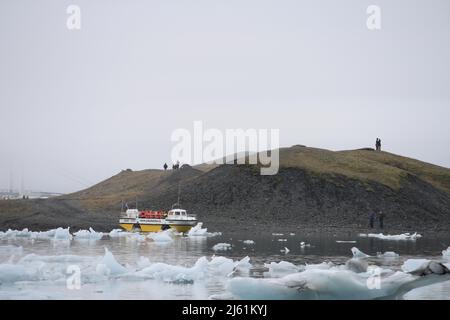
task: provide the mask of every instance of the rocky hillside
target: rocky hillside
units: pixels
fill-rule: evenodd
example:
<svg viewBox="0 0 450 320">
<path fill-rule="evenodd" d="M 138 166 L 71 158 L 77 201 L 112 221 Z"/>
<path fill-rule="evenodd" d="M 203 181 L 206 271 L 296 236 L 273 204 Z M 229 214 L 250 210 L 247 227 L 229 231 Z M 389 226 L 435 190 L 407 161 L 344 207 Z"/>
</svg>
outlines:
<svg viewBox="0 0 450 320">
<path fill-rule="evenodd" d="M 378 152 L 368 149 L 335 152 L 301 146 L 280 149 L 280 169 L 278 175 L 261 177 L 258 165 L 185 166 L 175 171 L 150 170 L 138 171 L 124 171 L 86 190 L 56 198 L 41 200 L 0 201 L 0 229 L 27 227 L 31 229 L 42 229 L 59 226 L 71 226 L 76 229 L 92 226 L 100 230 L 109 230 L 116 227 L 122 199 L 132 206 L 138 198 L 139 208 L 168 209 L 176 200 L 179 186 L 181 191 L 181 202 L 186 209 L 197 214 L 207 225 L 220 230 L 238 227 L 243 229 L 266 228 L 344 228 L 357 231 L 366 228 L 369 214 L 375 210 L 383 210 L 388 230 L 450 230 L 450 169 L 384 152 Z"/>
</svg>

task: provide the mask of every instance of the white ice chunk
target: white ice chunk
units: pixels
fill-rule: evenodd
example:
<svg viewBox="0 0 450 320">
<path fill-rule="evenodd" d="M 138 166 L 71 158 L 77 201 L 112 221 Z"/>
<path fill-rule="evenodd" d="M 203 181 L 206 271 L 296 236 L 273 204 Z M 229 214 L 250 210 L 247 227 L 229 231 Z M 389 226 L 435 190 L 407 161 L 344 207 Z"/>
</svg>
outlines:
<svg viewBox="0 0 450 320">
<path fill-rule="evenodd" d="M 12 264 L 0 264 L 0 285 L 6 283 L 13 283 L 19 281 L 23 281 L 30 280 L 31 276 L 29 272 L 26 269 L 26 268 L 20 265 Z"/>
<path fill-rule="evenodd" d="M 286 254 L 287 254 L 291 251 L 286 247 L 283 248 L 285 249 L 281 249 L 280 252 L 282 252 Z"/>
<path fill-rule="evenodd" d="M 248 245 L 252 245 L 256 243 L 252 240 L 244 240 L 243 243 Z"/>
<path fill-rule="evenodd" d="M 265 276 L 272 277 L 279 277 L 304 270 L 304 268 L 297 266 L 292 263 L 285 261 L 280 261 L 279 263 L 273 262 L 269 264 L 264 264 L 264 268 L 265 267 L 269 269 L 269 271 L 264 273 Z"/>
<path fill-rule="evenodd" d="M 224 251 L 231 250 L 232 246 L 231 244 L 227 243 L 218 243 L 211 248 L 215 251 Z"/>
<path fill-rule="evenodd" d="M 192 237 L 193 236 L 207 236 L 208 232 L 207 233 L 207 228 L 202 228 L 202 222 L 200 222 L 198 223 L 188 231 L 188 236 Z"/>
<path fill-rule="evenodd" d="M 201 280 L 205 278 L 207 272 L 208 266 L 208 262 L 206 257 L 202 257 L 197 260 L 194 266 L 190 268 L 186 267 L 179 266 L 175 266 L 163 263 L 155 263 L 135 273 L 135 275 L 139 277 L 149 278 L 161 280 L 166 282 L 175 283 L 191 283 L 197 280 Z"/>
<path fill-rule="evenodd" d="M 399 254 L 396 253 L 392 251 L 388 251 L 383 253 L 379 252 L 377 253 L 377 257 L 380 258 L 394 259 L 399 257 Z"/>
<path fill-rule="evenodd" d="M 260 279 L 252 278 L 235 278 L 228 281 L 227 286 L 227 290 L 232 293 L 234 297 L 241 299 L 349 299 L 372 299 L 387 296 L 394 293 L 400 286 L 415 279 L 414 276 L 400 272 L 392 273 L 379 278 L 379 287 L 368 274 L 362 273 L 357 273 L 347 270 L 341 270 L 331 269 L 327 270 L 315 269 L 311 269 L 301 272 L 291 274 L 281 278 Z"/>
<path fill-rule="evenodd" d="M 363 237 L 369 237 L 376 238 L 384 240 L 398 240 L 396 241 L 405 240 L 410 240 L 414 241 L 422 237 L 422 235 L 415 233 L 411 235 L 410 233 L 406 233 L 398 235 L 384 235 L 383 233 L 375 234 L 372 233 L 368 234 L 361 234 L 358 236 Z"/>
<path fill-rule="evenodd" d="M 103 233 L 101 232 L 97 232 L 91 228 L 88 229 L 90 230 L 79 230 L 79 231 L 74 233 L 74 235 L 76 238 L 76 239 L 95 240 L 99 240 L 103 237 Z"/>
<path fill-rule="evenodd" d="M 357 248 L 356 247 L 352 247 L 351 249 L 353 256 L 353 258 L 357 259 L 362 258 L 366 258 L 370 256 L 366 254 L 361 251 Z"/>
<path fill-rule="evenodd" d="M 105 247 L 105 254 L 99 262 L 96 267 L 97 273 L 108 276 L 109 275 L 115 275 L 122 274 L 127 272 L 127 269 L 119 263 L 116 260 L 112 253 Z"/>
<path fill-rule="evenodd" d="M 54 229 L 54 234 L 53 239 L 56 240 L 70 240 L 72 239 L 72 235 L 70 233 L 69 228 L 65 228 L 65 229 L 60 227 L 55 230 Z"/>
<path fill-rule="evenodd" d="M 413 274 L 420 274 L 424 273 L 428 266 L 430 262 L 430 260 L 424 259 L 409 259 L 404 262 L 404 263 L 401 268 L 405 272 Z"/>
<path fill-rule="evenodd" d="M 128 236 L 130 233 L 122 230 L 123 229 L 114 229 L 109 232 L 109 237 L 113 238 L 117 238 L 124 237 Z"/>
</svg>

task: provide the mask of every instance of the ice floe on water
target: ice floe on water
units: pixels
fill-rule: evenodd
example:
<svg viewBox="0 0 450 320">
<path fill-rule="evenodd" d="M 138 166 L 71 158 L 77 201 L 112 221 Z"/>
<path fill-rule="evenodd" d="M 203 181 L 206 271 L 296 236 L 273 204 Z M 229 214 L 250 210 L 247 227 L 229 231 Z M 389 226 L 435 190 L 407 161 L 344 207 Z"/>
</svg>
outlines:
<svg viewBox="0 0 450 320">
<path fill-rule="evenodd" d="M 219 236 L 223 234 L 220 232 L 211 232 L 213 233 L 206 231 L 209 229 L 205 228 L 202 228 L 203 224 L 204 223 L 199 222 L 196 226 L 192 227 L 188 232 L 187 235 L 190 237 L 199 237 L 197 236 L 206 237 L 210 237 Z"/>
<path fill-rule="evenodd" d="M 356 247 L 352 247 L 351 249 L 352 255 L 353 253 L 353 258 L 357 259 L 362 258 L 366 258 L 370 256 L 366 254 L 361 251 L 357 248 Z"/>
<path fill-rule="evenodd" d="M 231 250 L 232 246 L 231 244 L 227 243 L 218 243 L 216 244 L 211 248 L 215 251 L 224 251 Z"/>
<path fill-rule="evenodd" d="M 68 228 L 64 228 L 58 227 L 60 228 L 53 229 L 46 231 L 30 231 L 26 228 L 22 230 L 13 230 L 9 229 L 5 232 L 0 232 L 0 239 L 10 239 L 27 238 L 32 239 L 55 240 L 70 240 L 73 238 Z"/>
<path fill-rule="evenodd" d="M 256 243 L 252 240 L 245 240 L 244 239 L 243 244 L 252 245 Z"/>
<path fill-rule="evenodd" d="M 447 264 L 443 264 L 439 262 L 426 259 L 407 259 L 403 264 L 401 268 L 405 272 L 412 274 L 418 275 L 437 274 L 442 274 L 449 273 L 449 269 Z"/>
<path fill-rule="evenodd" d="M 382 233 L 376 234 L 370 233 L 368 234 L 359 234 L 360 237 L 366 237 L 377 238 L 383 240 L 399 240 L 397 241 L 404 240 L 410 240 L 414 241 L 422 237 L 422 235 L 421 234 L 413 233 L 415 234 L 406 233 L 398 235 L 385 235 Z"/>
<path fill-rule="evenodd" d="M 392 251 L 388 251 L 383 253 L 379 252 L 378 251 L 377 256 L 378 258 L 393 259 L 397 259 L 399 256 L 400 255 Z"/>
<path fill-rule="evenodd" d="M 132 233 L 124 231 L 121 229 L 112 229 L 108 234 L 110 238 L 119 238 L 128 236 Z"/>
<path fill-rule="evenodd" d="M 101 232 L 97 232 L 91 228 L 88 229 L 90 230 L 79 230 L 79 231 L 74 233 L 74 235 L 76 239 L 95 240 L 100 240 L 103 236 L 104 234 Z"/>
<path fill-rule="evenodd" d="M 329 269 L 319 269 L 311 268 L 303 271 L 290 274 L 280 278 L 270 278 L 266 279 L 246 278 L 239 277 L 230 279 L 227 285 L 227 290 L 231 292 L 234 297 L 241 299 L 373 299 L 393 294 L 402 285 L 410 281 L 414 280 L 414 276 L 401 272 L 390 272 L 379 278 L 379 287 L 375 281 L 374 289 L 370 289 L 373 276 L 371 273 L 358 273 L 338 267 L 333 267 Z"/>
<path fill-rule="evenodd" d="M 282 249 L 279 251 L 285 254 L 287 254 L 291 251 L 286 247 L 283 248 L 285 249 Z"/>
<path fill-rule="evenodd" d="M 281 261 L 279 262 L 273 262 L 266 264 L 263 266 L 269 270 L 263 274 L 267 277 L 279 277 L 304 270 L 304 266 L 297 266 L 290 262 L 285 261 Z"/>
<path fill-rule="evenodd" d="M 300 248 L 305 249 L 303 248 L 309 247 L 312 245 L 308 244 L 307 243 L 302 241 L 301 243 L 300 241 Z"/>
<path fill-rule="evenodd" d="M 336 243 L 351 243 L 353 244 L 357 242 L 358 241 L 350 240 L 336 240 Z"/>
</svg>

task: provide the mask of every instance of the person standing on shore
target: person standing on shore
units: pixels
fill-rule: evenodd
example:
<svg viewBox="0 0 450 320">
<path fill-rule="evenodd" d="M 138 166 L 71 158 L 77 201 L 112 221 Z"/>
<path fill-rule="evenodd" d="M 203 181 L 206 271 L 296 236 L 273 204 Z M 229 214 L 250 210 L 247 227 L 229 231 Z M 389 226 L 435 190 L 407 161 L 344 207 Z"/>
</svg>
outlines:
<svg viewBox="0 0 450 320">
<path fill-rule="evenodd" d="M 369 226 L 372 230 L 374 228 L 375 216 L 375 212 L 371 212 L 369 216 Z"/>
<path fill-rule="evenodd" d="M 381 151 L 381 139 L 378 139 L 378 151 Z"/>
<path fill-rule="evenodd" d="M 384 217 L 385 217 L 384 213 L 380 210 L 378 215 L 379 225 L 380 229 L 383 229 L 384 227 Z"/>
<path fill-rule="evenodd" d="M 166 171 L 168 167 L 167 163 L 165 163 L 163 167 L 165 171 Z"/>
</svg>

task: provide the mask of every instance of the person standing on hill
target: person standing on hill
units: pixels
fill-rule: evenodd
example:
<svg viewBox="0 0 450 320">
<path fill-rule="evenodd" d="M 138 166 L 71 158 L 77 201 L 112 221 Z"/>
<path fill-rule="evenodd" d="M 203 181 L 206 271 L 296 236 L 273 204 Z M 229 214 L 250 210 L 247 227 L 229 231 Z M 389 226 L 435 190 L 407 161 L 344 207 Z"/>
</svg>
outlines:
<svg viewBox="0 0 450 320">
<path fill-rule="evenodd" d="M 376 151 L 379 151 L 380 145 L 380 139 L 378 138 L 376 138 L 376 142 L 375 147 L 376 145 Z"/>
<path fill-rule="evenodd" d="M 168 167 L 167 163 L 165 163 L 163 167 L 165 171 L 166 171 Z"/>
<path fill-rule="evenodd" d="M 380 210 L 378 215 L 379 225 L 380 229 L 383 229 L 384 227 L 384 220 L 385 216 L 383 212 Z"/>
<path fill-rule="evenodd" d="M 381 151 L 381 139 L 378 139 L 378 151 Z"/>
</svg>

